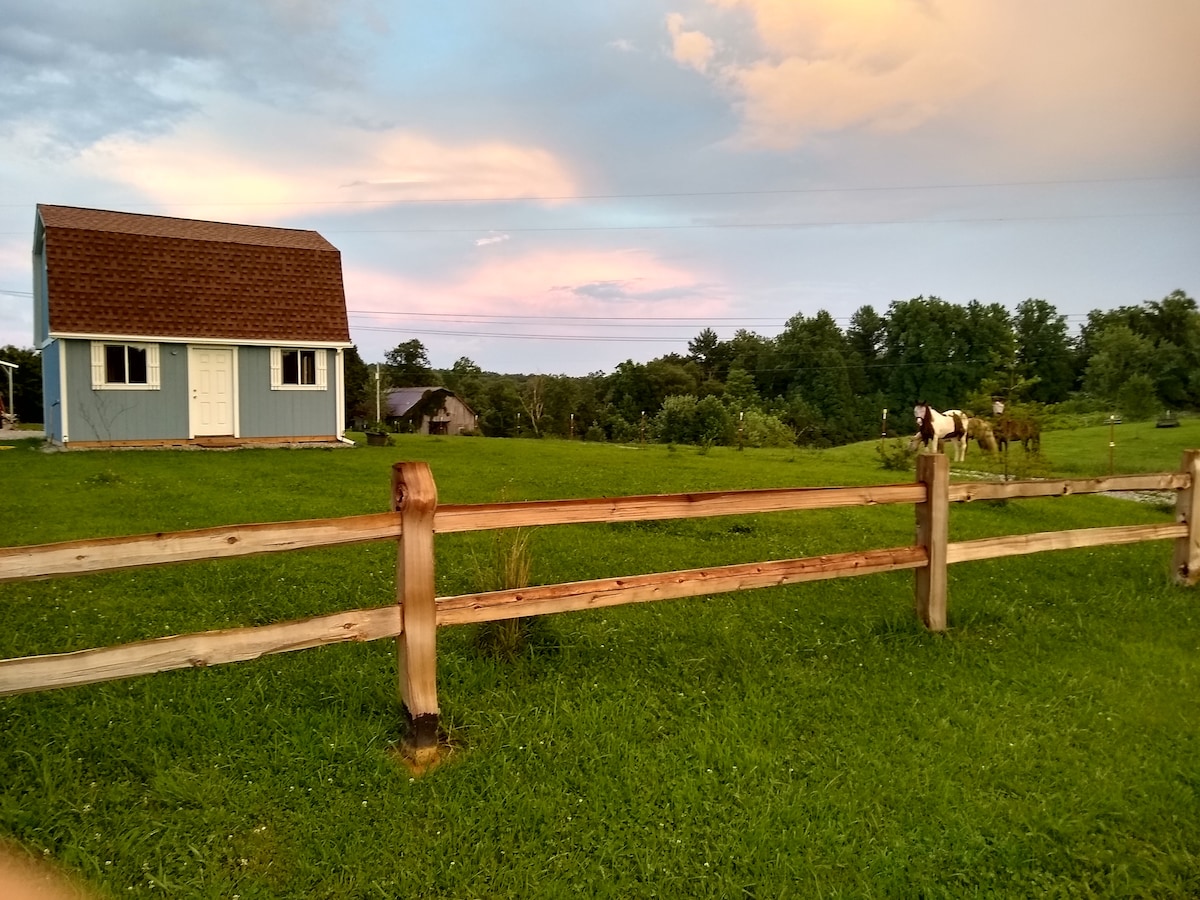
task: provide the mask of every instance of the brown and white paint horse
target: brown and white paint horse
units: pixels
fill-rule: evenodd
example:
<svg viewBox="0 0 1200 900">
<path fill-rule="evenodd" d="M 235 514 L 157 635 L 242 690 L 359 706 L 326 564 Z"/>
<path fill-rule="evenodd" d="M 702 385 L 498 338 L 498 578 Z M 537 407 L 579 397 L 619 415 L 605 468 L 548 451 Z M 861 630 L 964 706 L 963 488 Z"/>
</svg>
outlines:
<svg viewBox="0 0 1200 900">
<path fill-rule="evenodd" d="M 920 429 L 909 444 L 914 450 L 918 444 L 931 445 L 932 452 L 938 452 L 940 442 L 944 441 L 954 444 L 957 450 L 956 461 L 962 462 L 965 458 L 970 425 L 970 417 L 961 410 L 948 410 L 944 413 L 936 411 L 924 401 L 914 406 L 914 414 Z"/>
</svg>

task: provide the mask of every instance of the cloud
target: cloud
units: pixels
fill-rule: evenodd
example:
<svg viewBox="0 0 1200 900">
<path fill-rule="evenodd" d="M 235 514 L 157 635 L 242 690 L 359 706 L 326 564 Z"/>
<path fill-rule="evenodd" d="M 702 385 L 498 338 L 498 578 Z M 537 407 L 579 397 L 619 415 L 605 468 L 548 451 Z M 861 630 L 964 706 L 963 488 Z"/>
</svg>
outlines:
<svg viewBox="0 0 1200 900">
<path fill-rule="evenodd" d="M 563 252 L 541 251 L 488 258 L 448 279 L 416 279 L 347 263 L 345 273 L 348 307 L 361 312 L 388 311 L 439 313 L 527 313 L 541 315 L 602 315 L 613 310 L 613 304 L 620 304 L 619 314 L 628 317 L 639 310 L 657 315 L 705 316 L 727 309 L 728 299 L 724 290 L 710 278 L 673 266 L 646 252 L 630 250 L 600 251 L 579 250 Z"/>
<path fill-rule="evenodd" d="M 34 4 L 7 4 L 0 28 L 0 131 L 36 120 L 51 133 L 56 144 L 77 149 L 114 132 L 157 133 L 198 107 L 204 91 L 221 90 L 295 108 L 311 107 L 322 95 L 359 88 L 364 56 L 370 53 L 370 9 L 359 11 L 357 0 L 323 3 L 286 0 L 252 3 L 235 0 L 190 0 L 149 6 L 138 0 L 107 0 L 102 4 L 81 4 L 64 0 L 47 0 Z M 369 19 L 365 33 L 354 30 L 359 17 Z"/>
<path fill-rule="evenodd" d="M 507 241 L 511 238 L 509 234 L 497 234 L 493 233 L 486 237 L 475 240 L 475 246 L 486 246 Z"/>
<path fill-rule="evenodd" d="M 309 115 L 268 108 L 249 102 L 213 99 L 207 115 L 191 117 L 169 134 L 149 137 L 116 134 L 82 151 L 75 166 L 96 176 L 132 188 L 173 215 L 213 219 L 214 208 L 253 206 L 255 220 L 268 221 L 342 208 L 360 210 L 406 201 L 570 195 L 575 190 L 573 177 L 554 155 L 540 148 L 493 140 L 446 143 L 422 134 L 396 128 L 378 131 L 333 123 Z"/>
<path fill-rule="evenodd" d="M 1173 154 L 1180 163 L 1200 149 L 1200 104 L 1195 104 L 1195 85 L 1200 83 L 1200 57 L 1192 46 L 1200 28 L 1200 5 L 1188 0 L 1152 0 L 1138 5 L 1119 0 L 1067 0 L 1034 6 L 985 0 L 805 0 L 709 0 L 708 33 L 684 32 L 678 13 L 667 18 L 678 64 L 706 74 L 728 97 L 741 118 L 740 140 L 752 147 L 789 150 L 824 135 L 855 130 L 877 134 L 909 133 L 936 124 L 957 146 L 987 153 L 1001 145 L 1008 156 L 1017 148 L 1061 165 L 1073 158 L 1150 158 Z M 710 55 L 680 46 L 683 34 L 692 35 L 689 46 L 710 48 Z M 741 27 L 748 21 L 753 26 L 747 37 Z"/>
<path fill-rule="evenodd" d="M 686 281 L 670 284 L 657 283 L 643 276 L 628 279 L 595 281 L 572 285 L 559 285 L 550 289 L 556 293 L 561 293 L 589 300 L 626 304 L 630 303 L 653 304 L 661 310 L 662 304 L 680 301 L 690 304 L 700 300 L 705 300 L 716 287 L 712 284 Z"/>
<path fill-rule="evenodd" d="M 21 347 L 31 346 L 33 338 L 33 311 L 30 265 L 30 245 L 33 230 L 31 216 L 28 237 L 13 236 L 0 239 L 0 346 L 11 344 Z"/>
<path fill-rule="evenodd" d="M 420 278 L 346 262 L 344 273 L 352 336 L 365 360 L 378 359 L 399 342 L 415 336 L 427 346 L 433 365 L 442 366 L 465 354 L 498 371 L 581 371 L 599 369 L 629 355 L 629 341 L 644 350 L 647 338 L 662 339 L 661 352 L 680 349 L 687 343 L 660 327 L 628 328 L 639 317 L 718 317 L 730 314 L 730 292 L 703 273 L 681 268 L 640 250 L 596 250 L 515 252 L 511 244 L 490 255 L 470 257 L 476 264 L 440 278 Z M 591 317 L 591 322 L 563 321 L 556 317 Z"/>
<path fill-rule="evenodd" d="M 743 119 L 743 139 L 754 145 L 778 149 L 794 147 L 812 135 L 860 126 L 882 131 L 907 130 L 939 114 L 980 85 L 984 76 L 977 62 L 963 51 L 965 19 L 936 12 L 923 0 L 861 0 L 850 4 L 828 0 L 788 4 L 777 0 L 714 0 L 715 6 L 748 13 L 754 24 L 754 42 L 745 41 L 717 65 L 709 66 L 715 43 L 703 35 L 693 41 L 710 49 L 701 66 L 690 57 L 681 58 L 678 48 L 680 26 L 676 16 L 667 25 L 676 43 L 676 60 L 710 74 L 734 98 Z"/>
<path fill-rule="evenodd" d="M 684 30 L 683 16 L 677 13 L 671 13 L 666 18 L 667 27 L 672 37 L 672 55 L 675 60 L 700 72 L 705 72 L 715 52 L 714 42 L 702 32 Z"/>
</svg>

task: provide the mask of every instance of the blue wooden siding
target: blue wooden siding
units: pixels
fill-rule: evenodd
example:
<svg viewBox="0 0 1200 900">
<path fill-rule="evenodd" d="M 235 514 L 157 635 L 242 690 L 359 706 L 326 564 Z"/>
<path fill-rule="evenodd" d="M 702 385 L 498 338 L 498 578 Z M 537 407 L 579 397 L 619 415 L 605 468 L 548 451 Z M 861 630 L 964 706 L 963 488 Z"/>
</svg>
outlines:
<svg viewBox="0 0 1200 900">
<path fill-rule="evenodd" d="M 61 342 L 56 341 L 49 344 L 42 350 L 43 404 L 43 426 L 48 439 L 61 444 L 62 436 L 60 365 L 61 351 Z"/>
<path fill-rule="evenodd" d="M 94 390 L 91 379 L 91 342 L 86 340 L 55 340 L 43 352 L 45 421 L 48 437 L 60 443 L 63 439 L 60 395 L 67 400 L 67 442 L 89 442 L 187 439 L 190 434 L 188 343 L 159 343 L 160 388 L 156 390 Z M 338 378 L 336 350 L 319 350 L 327 359 L 327 387 L 322 390 L 271 390 L 270 347 L 236 347 L 239 436 L 245 438 L 308 436 L 327 437 L 341 433 L 337 419 L 337 397 L 342 388 Z M 66 385 L 59 384 L 59 353 L 66 353 Z"/>
<path fill-rule="evenodd" d="M 293 436 L 332 436 L 339 433 L 336 418 L 336 402 L 340 386 L 337 376 L 335 350 L 317 350 L 317 354 L 326 354 L 327 368 L 327 387 L 322 390 L 271 390 L 270 347 L 240 347 L 238 351 L 239 415 L 241 423 L 241 436 L 245 438 Z"/>
<path fill-rule="evenodd" d="M 60 340 L 67 362 L 67 441 L 119 441 L 187 438 L 189 433 L 188 384 L 187 344 L 160 343 L 160 390 L 93 390 L 91 376 L 91 342 L 86 340 Z"/>
</svg>

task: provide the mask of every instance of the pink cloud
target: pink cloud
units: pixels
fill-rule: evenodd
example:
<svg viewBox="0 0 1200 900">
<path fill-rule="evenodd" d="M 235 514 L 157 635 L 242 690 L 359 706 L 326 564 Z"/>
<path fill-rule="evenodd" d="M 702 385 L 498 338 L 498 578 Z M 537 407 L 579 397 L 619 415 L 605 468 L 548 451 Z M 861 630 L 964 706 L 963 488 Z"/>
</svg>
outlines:
<svg viewBox="0 0 1200 900">
<path fill-rule="evenodd" d="M 725 293 L 710 277 L 671 266 L 640 250 L 615 251 L 537 252 L 487 261 L 449 281 L 421 281 L 384 271 L 357 267 L 346 261 L 345 276 L 348 308 L 361 312 L 465 314 L 565 316 L 642 315 L 695 317 L 720 313 L 728 305 Z"/>
<path fill-rule="evenodd" d="M 672 55 L 677 62 L 695 69 L 704 73 L 715 52 L 714 41 L 701 32 L 685 29 L 682 15 L 673 12 L 666 17 L 667 26 L 672 38 Z"/>
<path fill-rule="evenodd" d="M 1121 0 L 1069 0 L 1035 5 L 974 0 L 934 3 L 927 0 L 708 0 L 717 18 L 706 23 L 713 54 L 700 65 L 689 55 L 676 53 L 679 63 L 701 71 L 726 93 L 742 118 L 741 140 L 750 145 L 782 150 L 796 147 L 817 135 L 855 129 L 884 133 L 909 131 L 932 123 L 945 123 L 955 134 L 976 136 L 983 166 L 1024 161 L 1058 168 L 1092 159 L 1117 160 L 1134 166 L 1163 159 L 1185 162 L 1200 152 L 1200 106 L 1195 101 L 1195 86 L 1200 83 L 1200 56 L 1193 47 L 1200 30 L 1200 5 L 1190 0 L 1152 0 L 1140 5 Z M 734 14 L 750 19 L 753 41 L 739 40 Z M 675 38 L 681 27 L 673 17 L 667 31 Z"/>
<path fill-rule="evenodd" d="M 264 108 L 241 101 L 215 103 L 204 117 L 191 119 L 169 134 L 148 138 L 125 135 L 111 136 L 84 151 L 76 165 L 90 174 L 130 186 L 165 207 L 173 215 L 213 218 L 213 209 L 224 204 L 237 210 L 253 204 L 255 221 L 269 221 L 344 208 L 360 210 L 363 205 L 429 199 L 565 196 L 576 192 L 574 179 L 564 162 L 540 147 L 495 140 L 446 142 L 429 135 L 398 129 L 377 131 L 334 125 L 308 115 Z"/>
</svg>

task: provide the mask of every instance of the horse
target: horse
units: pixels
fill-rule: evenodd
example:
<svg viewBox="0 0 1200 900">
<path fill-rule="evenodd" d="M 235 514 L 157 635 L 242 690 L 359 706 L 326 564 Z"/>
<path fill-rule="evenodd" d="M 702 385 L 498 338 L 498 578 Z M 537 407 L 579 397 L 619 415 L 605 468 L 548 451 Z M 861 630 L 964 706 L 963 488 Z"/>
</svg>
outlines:
<svg viewBox="0 0 1200 900">
<path fill-rule="evenodd" d="M 1008 416 L 1001 416 L 997 421 L 994 429 L 996 439 L 1000 447 L 1005 447 L 1009 442 L 1020 443 L 1026 452 L 1030 452 L 1031 448 L 1036 453 L 1040 448 L 1040 425 L 1034 419 L 1015 418 Z"/>
<path fill-rule="evenodd" d="M 970 417 L 961 410 L 948 410 L 944 413 L 936 411 L 927 403 L 923 401 L 913 408 L 920 430 L 910 443 L 910 448 L 915 448 L 918 443 L 932 444 L 932 452 L 938 452 L 939 442 L 945 441 L 955 444 L 957 449 L 956 460 L 961 463 L 965 458 L 970 422 Z"/>
<path fill-rule="evenodd" d="M 999 446 L 993 430 L 987 421 L 982 418 L 976 417 L 969 419 L 968 438 L 976 440 L 979 444 L 981 449 L 988 453 L 998 452 Z"/>
</svg>

